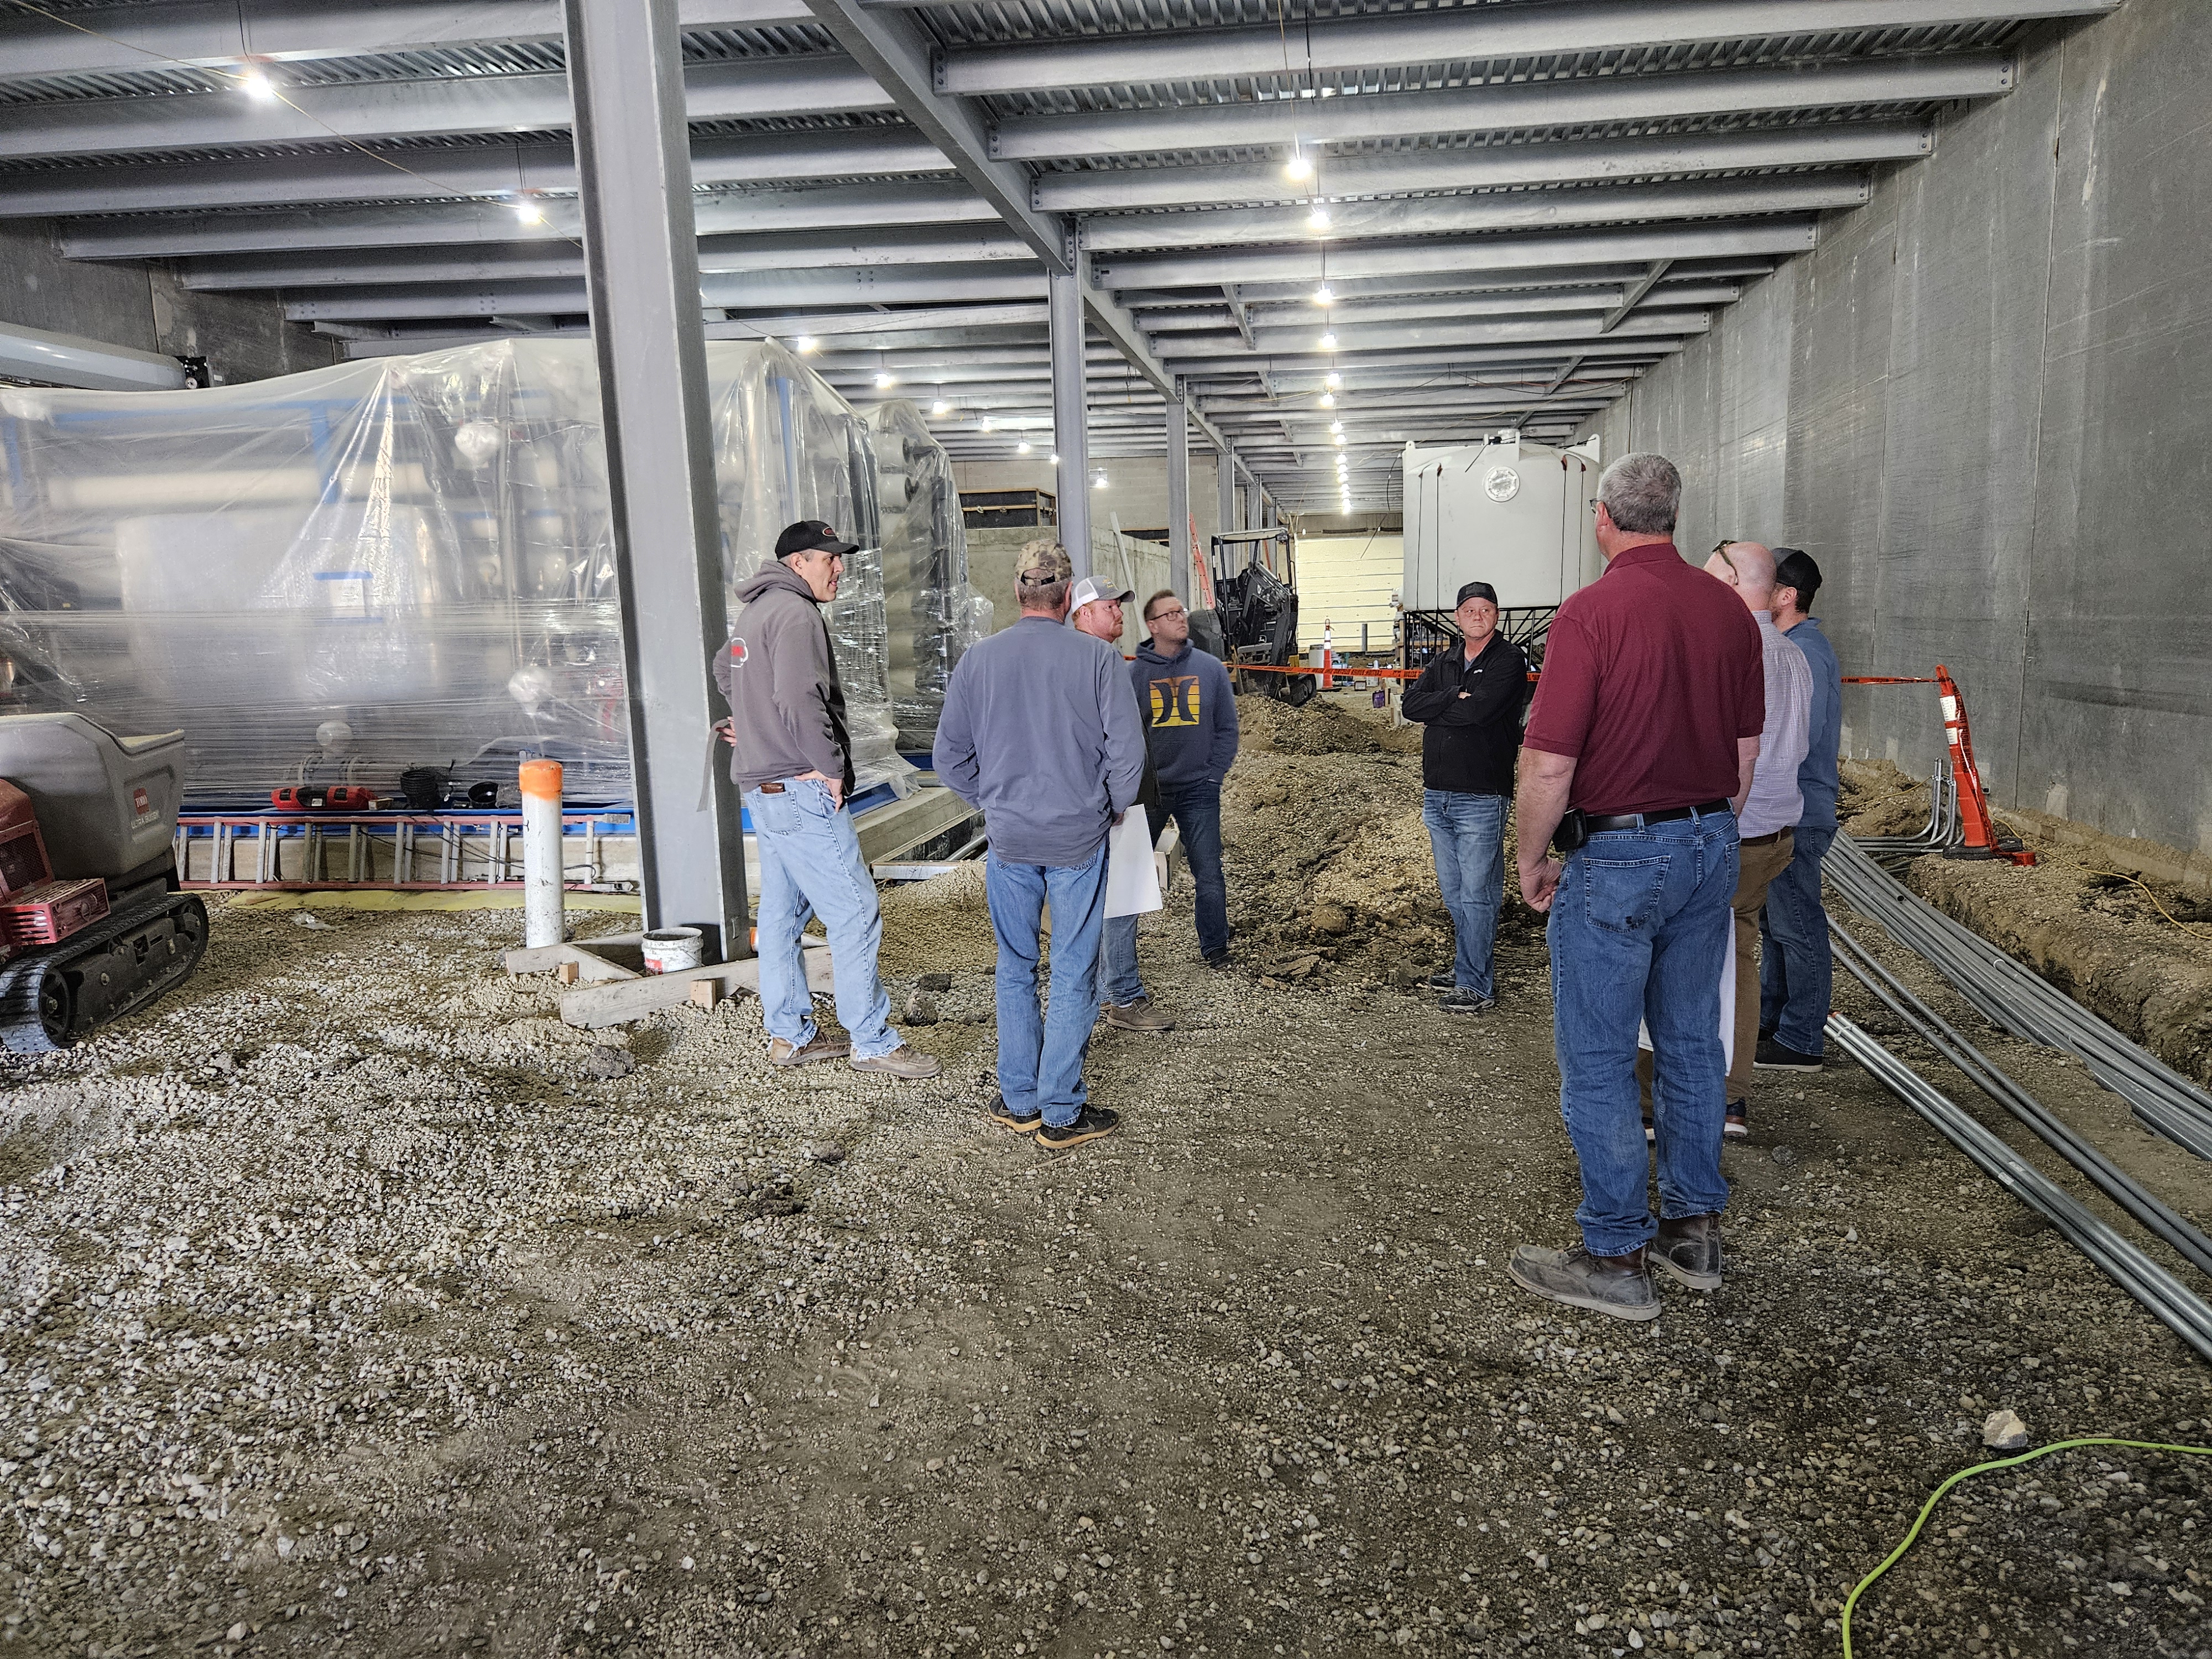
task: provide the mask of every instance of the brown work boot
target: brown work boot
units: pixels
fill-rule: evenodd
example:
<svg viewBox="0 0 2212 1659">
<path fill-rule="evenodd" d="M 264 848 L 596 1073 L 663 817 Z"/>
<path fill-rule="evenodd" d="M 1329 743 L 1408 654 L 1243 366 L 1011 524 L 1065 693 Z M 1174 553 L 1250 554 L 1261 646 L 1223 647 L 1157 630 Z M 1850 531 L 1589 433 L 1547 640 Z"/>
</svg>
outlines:
<svg viewBox="0 0 2212 1659">
<path fill-rule="evenodd" d="M 1142 994 L 1126 1004 L 1107 1003 L 1104 1006 L 1104 1021 L 1110 1028 L 1146 1033 L 1162 1033 L 1174 1029 L 1176 1021 L 1159 1009 L 1148 994 Z"/>
<path fill-rule="evenodd" d="M 845 1057 L 850 1053 L 849 1039 L 818 1031 L 817 1036 L 801 1048 L 779 1037 L 771 1040 L 769 1056 L 772 1064 L 780 1067 L 790 1067 Z"/>
<path fill-rule="evenodd" d="M 1540 1297 L 1623 1320 L 1640 1322 L 1657 1317 L 1662 1310 L 1647 1266 L 1644 1247 L 1622 1255 L 1597 1257 L 1579 1243 L 1564 1251 L 1531 1245 L 1517 1246 L 1509 1264 L 1509 1275 L 1522 1288 Z"/>
<path fill-rule="evenodd" d="M 882 1055 L 854 1059 L 848 1063 L 854 1071 L 883 1074 L 906 1080 L 920 1080 L 937 1077 L 942 1071 L 941 1063 L 938 1058 L 904 1044 Z"/>
<path fill-rule="evenodd" d="M 1659 1221 L 1657 1236 L 1650 1249 L 1650 1267 L 1671 1277 L 1689 1288 L 1702 1291 L 1717 1290 L 1723 1284 L 1719 1215 L 1710 1213 Z"/>
</svg>

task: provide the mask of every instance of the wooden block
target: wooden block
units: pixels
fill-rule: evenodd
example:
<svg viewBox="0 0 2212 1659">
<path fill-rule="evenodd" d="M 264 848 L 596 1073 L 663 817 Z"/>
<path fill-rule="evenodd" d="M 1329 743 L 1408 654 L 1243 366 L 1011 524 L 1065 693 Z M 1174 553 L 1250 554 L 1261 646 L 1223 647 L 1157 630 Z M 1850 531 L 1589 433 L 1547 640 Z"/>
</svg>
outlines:
<svg viewBox="0 0 2212 1659">
<path fill-rule="evenodd" d="M 611 936 L 592 941 L 589 946 L 567 943 L 556 945 L 507 951 L 502 963 L 512 977 L 526 973 L 552 971 L 562 984 L 629 979 L 641 976 L 634 970 L 612 962 L 596 953 L 592 947 L 636 946 L 643 935 L 633 933 Z"/>
<path fill-rule="evenodd" d="M 560 1001 L 562 1021 L 586 1030 L 627 1023 L 688 1000 L 696 981 L 711 981 L 726 997 L 741 991 L 758 993 L 758 959 L 749 959 L 657 975 L 628 976 L 617 981 L 581 986 L 565 994 Z M 822 992 L 833 989 L 830 951 L 820 947 L 803 950 L 809 990 Z"/>
<path fill-rule="evenodd" d="M 711 1010 L 723 999 L 720 984 L 712 977 L 693 980 L 690 985 L 689 1001 L 703 1009 Z"/>
</svg>

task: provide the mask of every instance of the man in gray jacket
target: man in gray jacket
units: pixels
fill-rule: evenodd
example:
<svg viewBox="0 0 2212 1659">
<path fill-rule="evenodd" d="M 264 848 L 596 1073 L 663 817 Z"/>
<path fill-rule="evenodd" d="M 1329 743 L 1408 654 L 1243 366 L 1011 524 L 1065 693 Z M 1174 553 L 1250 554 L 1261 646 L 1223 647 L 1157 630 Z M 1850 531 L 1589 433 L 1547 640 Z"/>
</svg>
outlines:
<svg viewBox="0 0 2212 1659">
<path fill-rule="evenodd" d="M 997 946 L 998 1100 L 990 1110 L 994 1120 L 1057 1150 L 1114 1133 L 1119 1114 L 1088 1103 L 1082 1068 L 1097 1008 L 1097 963 L 1104 915 L 1109 829 L 1139 797 L 1146 744 L 1119 652 L 1106 641 L 1064 628 L 1073 573 L 1066 550 L 1049 542 L 1031 542 L 1015 562 L 1020 619 L 963 653 L 949 686 L 936 737 L 933 764 L 941 781 L 986 817 L 986 890 Z M 1050 903 L 1052 987 L 1048 1014 L 1041 1014 L 1038 994 L 1043 908 Z"/>
<path fill-rule="evenodd" d="M 807 520 L 787 527 L 776 542 L 776 557 L 735 589 L 744 607 L 732 638 L 714 661 L 714 676 L 733 714 L 721 732 L 733 748 L 732 770 L 754 833 L 762 874 L 757 923 L 760 994 L 772 1064 L 786 1067 L 849 1056 L 852 1069 L 905 1079 L 933 1078 L 942 1069 L 937 1059 L 908 1048 L 889 1029 L 890 1003 L 877 971 L 882 922 L 878 896 L 845 803 L 854 784 L 842 690 L 821 606 L 835 598 L 852 543 L 841 541 L 827 523 Z M 805 977 L 799 936 L 808 919 L 819 915 L 829 935 L 837 1013 L 848 1035 L 841 1040 L 818 1031 Z"/>
</svg>

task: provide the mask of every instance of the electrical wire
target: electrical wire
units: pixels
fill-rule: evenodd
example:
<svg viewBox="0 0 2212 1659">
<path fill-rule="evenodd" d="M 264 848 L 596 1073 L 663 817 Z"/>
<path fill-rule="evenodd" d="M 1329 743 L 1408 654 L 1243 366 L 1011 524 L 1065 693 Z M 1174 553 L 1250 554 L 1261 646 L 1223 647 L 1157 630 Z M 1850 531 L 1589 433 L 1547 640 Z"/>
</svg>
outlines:
<svg viewBox="0 0 2212 1659">
<path fill-rule="evenodd" d="M 2130 883 L 2141 890 L 2166 921 L 2193 938 L 2212 940 L 2212 934 L 2202 931 L 2195 925 L 2182 921 L 2169 912 L 2152 889 L 2139 877 L 2118 871 L 2091 869 L 2089 874 L 2112 878 Z"/>
<path fill-rule="evenodd" d="M 1904 1540 L 1850 1590 L 1844 1603 L 1840 1617 L 1841 1644 L 1844 1659 L 1853 1659 L 1851 1624 L 1854 1609 L 1864 1593 L 1906 1553 L 1917 1540 L 1938 1504 L 1954 1486 L 1969 1479 L 1986 1473 L 2014 1468 L 2057 1452 L 2089 1446 L 2110 1446 L 2212 1457 L 2212 1447 L 2145 1442 L 2105 1437 L 2085 1437 L 2053 1443 L 2013 1457 L 1981 1463 L 1954 1472 L 1936 1488 L 1923 1506 Z"/>
</svg>

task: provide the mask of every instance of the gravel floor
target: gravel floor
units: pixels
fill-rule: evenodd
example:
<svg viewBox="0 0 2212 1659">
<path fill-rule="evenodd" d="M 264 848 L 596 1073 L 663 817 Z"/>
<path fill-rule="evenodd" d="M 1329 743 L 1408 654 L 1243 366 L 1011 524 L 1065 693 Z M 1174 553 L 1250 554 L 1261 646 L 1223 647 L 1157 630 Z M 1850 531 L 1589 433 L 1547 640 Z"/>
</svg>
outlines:
<svg viewBox="0 0 2212 1659">
<path fill-rule="evenodd" d="M 1128 1112 L 1128 1133 L 1055 1158 L 985 1122 L 991 958 L 979 895 L 962 876 L 887 901 L 886 965 L 902 1003 L 924 972 L 950 974 L 915 1041 L 948 1061 L 927 1085 L 766 1066 L 755 1003 L 670 1012 L 599 1042 L 559 1024 L 552 985 L 500 972 L 516 915 L 220 912 L 205 969 L 147 1015 L 9 1078 L 0 1135 L 0 1653 L 836 1655 L 1833 1654 L 1840 1598 L 1888 1549 L 1997 1406 L 2019 1410 L 2038 1441 L 2088 1432 L 2212 1443 L 2209 1372 L 2070 1249 L 1852 1068 L 1761 1089 L 1750 1143 L 1730 1148 L 1729 1283 L 1642 1328 L 1556 1316 L 1502 1276 L 1514 1243 L 1569 1238 L 1573 1168 L 1557 1114 L 1540 933 L 1509 927 L 1499 1012 L 1457 1020 L 1391 982 L 1430 968 L 1442 919 L 1411 878 L 1374 917 L 1280 914 L 1286 853 L 1337 848 L 1309 877 L 1357 896 L 1343 850 L 1403 843 L 1407 756 L 1322 746 L 1241 763 L 1238 788 L 1291 783 L 1285 821 L 1231 812 L 1232 915 L 1254 945 L 1240 972 L 1206 971 L 1187 931 L 1188 890 L 1143 935 L 1146 974 L 1182 1024 L 1164 1038 L 1103 1033 L 1093 1048 L 1094 1093 Z M 1897 1655 L 2212 1655 L 2204 1547 L 2212 1460 L 2086 1450 L 1968 1484 L 1857 1613 L 1860 1650 Z M 2112 1140 L 2170 1200 L 2207 1219 L 2204 1166 L 2161 1152 L 2079 1073 L 1992 1042 L 2050 1104 Z M 1291 947 L 1322 965 L 1284 979 Z"/>
</svg>

